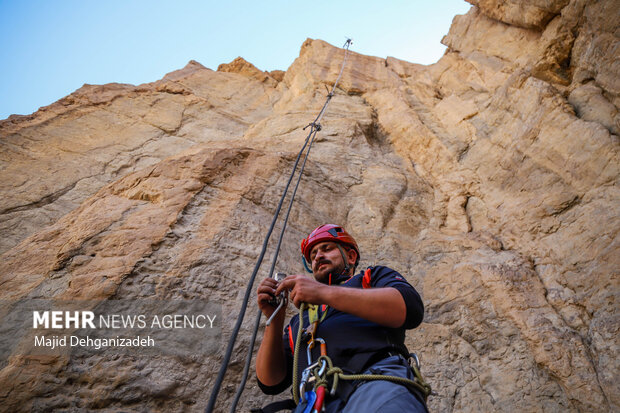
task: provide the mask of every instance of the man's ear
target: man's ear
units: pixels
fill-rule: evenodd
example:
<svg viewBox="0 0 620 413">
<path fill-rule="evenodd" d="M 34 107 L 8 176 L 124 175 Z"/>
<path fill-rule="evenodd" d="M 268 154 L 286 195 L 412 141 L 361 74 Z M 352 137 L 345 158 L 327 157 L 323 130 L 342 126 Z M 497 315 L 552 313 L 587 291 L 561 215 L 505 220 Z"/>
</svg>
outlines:
<svg viewBox="0 0 620 413">
<path fill-rule="evenodd" d="M 356 262 L 358 254 L 357 253 L 354 249 L 350 248 L 347 252 L 347 256 L 348 264 L 352 266 L 354 266 Z"/>
</svg>

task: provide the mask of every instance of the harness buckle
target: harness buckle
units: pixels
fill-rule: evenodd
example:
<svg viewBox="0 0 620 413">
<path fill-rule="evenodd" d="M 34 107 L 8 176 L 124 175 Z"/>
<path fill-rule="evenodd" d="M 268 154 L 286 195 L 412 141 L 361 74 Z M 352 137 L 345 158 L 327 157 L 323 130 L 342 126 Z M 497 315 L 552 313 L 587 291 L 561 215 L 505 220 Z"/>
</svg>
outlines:
<svg viewBox="0 0 620 413">
<path fill-rule="evenodd" d="M 308 345 L 310 349 L 313 348 L 315 339 L 315 334 L 317 330 L 318 326 L 318 321 L 316 321 L 312 323 L 305 329 L 304 334 L 305 332 L 305 338 L 309 339 L 308 340 Z"/>
</svg>

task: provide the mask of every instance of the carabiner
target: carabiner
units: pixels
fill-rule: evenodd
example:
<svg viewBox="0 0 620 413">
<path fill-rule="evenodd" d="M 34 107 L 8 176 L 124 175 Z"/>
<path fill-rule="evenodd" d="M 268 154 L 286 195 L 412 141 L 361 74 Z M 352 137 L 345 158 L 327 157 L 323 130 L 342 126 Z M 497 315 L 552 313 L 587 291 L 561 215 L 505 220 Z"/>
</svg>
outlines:
<svg viewBox="0 0 620 413">
<path fill-rule="evenodd" d="M 417 369 L 419 370 L 421 367 L 419 359 L 416 353 L 410 353 L 409 356 L 409 363 L 411 366 L 411 360 L 413 360 Z M 411 367 L 413 367 L 412 365 Z"/>
<path fill-rule="evenodd" d="M 321 356 L 325 356 L 327 355 L 326 346 L 326 342 L 321 338 L 315 338 L 311 341 L 309 341 L 307 348 L 307 358 L 308 364 L 309 366 L 312 362 L 312 358 L 311 351 L 313 347 L 314 349 L 314 343 L 319 341 L 320 345 L 320 354 Z"/>
<path fill-rule="evenodd" d="M 273 297 L 270 302 L 271 305 L 277 305 L 277 308 L 275 310 L 266 322 L 266 326 L 269 326 L 276 315 L 287 303 L 288 295 L 286 291 L 282 291 L 277 297 Z M 287 277 L 287 274 L 278 272 L 274 274 L 273 278 L 279 283 Z"/>
<path fill-rule="evenodd" d="M 326 360 L 322 359 L 321 360 L 321 366 L 317 374 L 318 374 L 319 377 L 322 377 L 324 374 L 327 368 L 327 364 Z"/>
<path fill-rule="evenodd" d="M 279 305 L 266 322 L 266 326 L 269 326 L 276 315 L 282 308 L 285 304 L 287 300 L 286 297 L 278 297 L 279 301 Z"/>
</svg>

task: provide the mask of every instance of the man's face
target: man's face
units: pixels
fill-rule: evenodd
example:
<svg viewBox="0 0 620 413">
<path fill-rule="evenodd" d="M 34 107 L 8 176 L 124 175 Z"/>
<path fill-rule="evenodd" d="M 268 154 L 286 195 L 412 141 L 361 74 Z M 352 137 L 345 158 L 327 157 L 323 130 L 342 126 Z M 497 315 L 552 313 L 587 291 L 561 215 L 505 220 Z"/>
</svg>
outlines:
<svg viewBox="0 0 620 413">
<path fill-rule="evenodd" d="M 314 246 L 311 251 L 310 256 L 313 273 L 316 280 L 324 283 L 328 283 L 329 274 L 339 274 L 343 271 L 345 266 L 343 260 L 342 255 L 336 243 L 334 242 L 323 242 Z"/>
</svg>

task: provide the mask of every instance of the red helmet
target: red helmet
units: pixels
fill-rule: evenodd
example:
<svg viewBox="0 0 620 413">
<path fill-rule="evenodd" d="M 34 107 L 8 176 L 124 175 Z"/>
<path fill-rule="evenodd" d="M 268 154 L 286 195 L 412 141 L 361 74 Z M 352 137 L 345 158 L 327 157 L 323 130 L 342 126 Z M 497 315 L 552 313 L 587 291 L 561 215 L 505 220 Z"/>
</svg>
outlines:
<svg viewBox="0 0 620 413">
<path fill-rule="evenodd" d="M 312 248 L 318 243 L 331 241 L 353 248 L 357 254 L 357 262 L 359 262 L 360 256 L 359 250 L 356 242 L 353 237 L 346 232 L 341 226 L 330 224 L 324 224 L 313 230 L 308 237 L 302 240 L 301 245 L 301 251 L 307 262 L 311 263 L 310 255 Z"/>
</svg>

